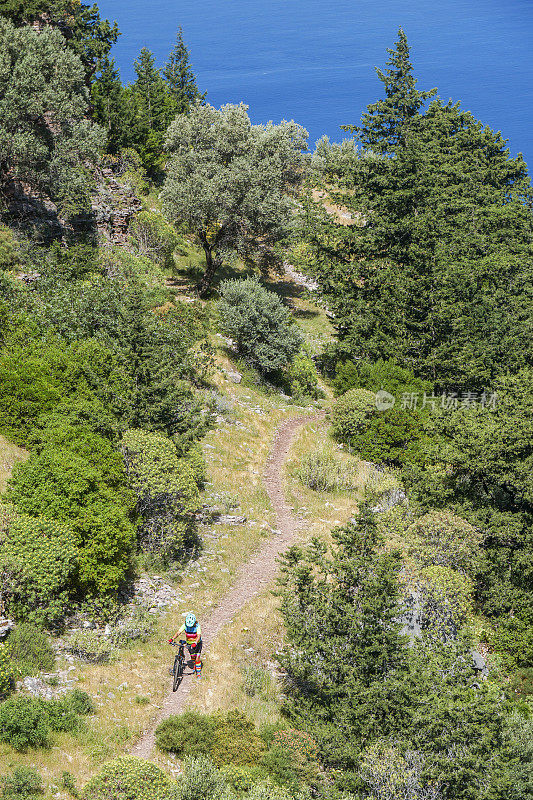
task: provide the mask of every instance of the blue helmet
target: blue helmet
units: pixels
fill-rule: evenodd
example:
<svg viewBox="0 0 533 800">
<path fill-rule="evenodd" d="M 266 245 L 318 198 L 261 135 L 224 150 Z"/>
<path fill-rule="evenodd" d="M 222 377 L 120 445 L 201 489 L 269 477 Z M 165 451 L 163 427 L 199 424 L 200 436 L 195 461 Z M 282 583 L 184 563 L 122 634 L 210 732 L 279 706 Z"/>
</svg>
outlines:
<svg viewBox="0 0 533 800">
<path fill-rule="evenodd" d="M 185 624 L 186 628 L 191 629 L 197 624 L 197 620 L 195 614 L 191 612 L 188 612 L 185 618 Z"/>
</svg>

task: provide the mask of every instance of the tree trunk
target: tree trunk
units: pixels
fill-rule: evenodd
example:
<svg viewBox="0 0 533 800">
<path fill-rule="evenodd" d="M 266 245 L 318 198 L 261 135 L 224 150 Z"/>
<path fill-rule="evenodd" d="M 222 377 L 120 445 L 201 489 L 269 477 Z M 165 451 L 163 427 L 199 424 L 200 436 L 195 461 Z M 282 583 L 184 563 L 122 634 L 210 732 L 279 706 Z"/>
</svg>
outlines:
<svg viewBox="0 0 533 800">
<path fill-rule="evenodd" d="M 219 265 L 219 262 L 217 258 L 213 256 L 212 248 L 209 245 L 205 236 L 201 236 L 200 239 L 205 253 L 206 261 L 206 269 L 199 283 L 198 288 L 200 296 L 203 297 L 207 294 L 210 288 L 217 269 Z"/>
</svg>

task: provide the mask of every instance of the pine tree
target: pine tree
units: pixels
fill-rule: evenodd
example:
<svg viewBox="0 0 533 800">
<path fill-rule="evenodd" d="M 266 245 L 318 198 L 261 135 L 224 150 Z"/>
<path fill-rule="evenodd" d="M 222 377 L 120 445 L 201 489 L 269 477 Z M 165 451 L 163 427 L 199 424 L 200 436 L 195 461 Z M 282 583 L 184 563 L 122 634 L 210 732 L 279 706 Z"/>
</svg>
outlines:
<svg viewBox="0 0 533 800">
<path fill-rule="evenodd" d="M 101 71 L 91 87 L 91 94 L 93 105 L 93 113 L 96 120 L 104 129 L 107 135 L 107 151 L 116 154 L 127 141 L 127 128 L 125 120 L 125 108 L 124 91 L 118 71 L 115 67 L 114 59 L 110 59 L 106 57 L 103 61 Z"/>
<path fill-rule="evenodd" d="M 374 517 L 368 506 L 364 504 L 355 520 L 332 532 L 333 545 L 329 548 L 317 539 L 305 548 L 294 547 L 283 557 L 281 576 L 282 612 L 287 632 L 288 644 L 279 660 L 287 671 L 291 689 L 285 711 L 298 727 L 308 730 L 318 741 L 325 763 L 352 769 L 362 745 L 367 740 L 394 732 L 401 723 L 403 692 L 400 687 L 406 668 L 406 649 L 397 624 L 399 553 L 380 553 L 380 541 Z"/>
<path fill-rule="evenodd" d="M 165 82 L 156 66 L 153 54 L 147 48 L 143 48 L 134 64 L 137 77 L 134 83 L 125 91 L 126 113 L 128 119 L 127 134 L 127 144 L 138 152 L 145 168 L 152 176 L 159 172 L 162 164 L 163 142 L 164 134 L 173 116 L 171 99 Z"/>
<path fill-rule="evenodd" d="M 189 51 L 183 39 L 183 32 L 180 25 L 177 34 L 176 43 L 171 53 L 162 74 L 166 80 L 174 105 L 175 113 L 186 113 L 191 104 L 206 96 L 200 94 L 196 82 L 196 78 L 191 68 Z"/>
<path fill-rule="evenodd" d="M 360 126 L 345 126 L 344 129 L 357 133 L 362 144 L 377 153 L 393 154 L 400 147 L 405 145 L 410 121 L 418 114 L 426 100 L 437 93 L 435 88 L 429 91 L 420 91 L 416 89 L 417 82 L 413 75 L 413 69 L 410 59 L 410 50 L 405 32 L 400 26 L 398 34 L 399 38 L 394 49 L 387 50 L 390 56 L 385 73 L 377 67 L 376 71 L 385 88 L 385 99 L 369 105 L 367 113 L 363 114 Z"/>
</svg>

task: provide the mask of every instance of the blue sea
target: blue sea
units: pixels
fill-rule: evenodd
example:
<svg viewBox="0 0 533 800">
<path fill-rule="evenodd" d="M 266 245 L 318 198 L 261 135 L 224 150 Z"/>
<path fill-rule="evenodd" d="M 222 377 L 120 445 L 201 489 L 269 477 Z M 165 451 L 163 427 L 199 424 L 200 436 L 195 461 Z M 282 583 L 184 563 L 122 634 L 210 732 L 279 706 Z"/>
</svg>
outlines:
<svg viewBox="0 0 533 800">
<path fill-rule="evenodd" d="M 337 142 L 344 137 L 340 125 L 357 123 L 364 108 L 382 95 L 382 86 L 375 73 L 375 67 L 383 67 L 387 58 L 386 48 L 394 45 L 399 25 L 406 30 L 419 89 L 437 87 L 442 98 L 457 101 L 484 123 L 504 134 L 513 155 L 520 151 L 533 166 L 533 0 L 328 0 L 203 0 L 195 2 L 162 0 L 98 0 L 102 15 L 118 22 L 122 35 L 113 52 L 124 82 L 134 80 L 133 61 L 144 45 L 153 51 L 159 65 L 163 65 L 172 46 L 178 25 L 182 26 L 200 89 L 207 92 L 207 100 L 216 107 L 227 102 L 245 102 L 254 123 L 294 119 L 309 131 L 311 149 L 318 138 L 325 134 Z"/>
</svg>

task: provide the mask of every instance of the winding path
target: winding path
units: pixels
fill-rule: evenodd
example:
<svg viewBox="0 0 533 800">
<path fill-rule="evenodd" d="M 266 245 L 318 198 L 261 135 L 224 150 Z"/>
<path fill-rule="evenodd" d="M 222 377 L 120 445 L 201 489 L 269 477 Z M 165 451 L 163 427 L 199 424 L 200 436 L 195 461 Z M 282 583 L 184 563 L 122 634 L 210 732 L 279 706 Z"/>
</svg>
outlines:
<svg viewBox="0 0 533 800">
<path fill-rule="evenodd" d="M 320 415 L 314 414 L 288 420 L 279 427 L 275 435 L 263 480 L 277 519 L 277 534 L 272 536 L 250 561 L 243 565 L 238 571 L 233 589 L 220 600 L 202 627 L 204 647 L 208 645 L 256 593 L 272 583 L 277 571 L 277 557 L 294 542 L 299 528 L 302 522 L 295 517 L 284 496 L 282 485 L 283 467 L 298 428 Z M 160 712 L 151 729 L 145 732 L 131 751 L 132 755 L 143 758 L 149 758 L 155 744 L 155 729 L 160 722 L 169 716 L 184 711 L 193 682 L 190 678 L 184 681 L 176 693 L 170 692 L 165 698 Z"/>
</svg>

